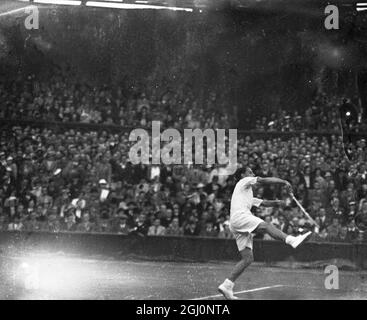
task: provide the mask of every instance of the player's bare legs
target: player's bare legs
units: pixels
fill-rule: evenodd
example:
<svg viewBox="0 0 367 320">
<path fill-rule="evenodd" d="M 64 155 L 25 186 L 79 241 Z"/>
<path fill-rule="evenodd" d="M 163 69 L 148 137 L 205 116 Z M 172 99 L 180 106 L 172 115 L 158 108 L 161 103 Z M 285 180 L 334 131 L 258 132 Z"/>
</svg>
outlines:
<svg viewBox="0 0 367 320">
<path fill-rule="evenodd" d="M 238 278 L 244 271 L 253 261 L 253 253 L 250 248 L 246 248 L 240 251 L 241 256 L 241 260 L 237 263 L 230 275 L 218 288 L 219 292 L 223 294 L 225 298 L 230 300 L 237 299 L 234 295 L 233 291 L 234 283 Z M 294 236 L 288 235 L 278 229 L 273 225 L 265 222 L 261 222 L 255 230 L 259 232 L 268 233 L 272 237 L 277 240 L 283 241 L 294 248 L 298 246 L 310 236 L 312 232 L 308 232 L 302 235 Z"/>
<path fill-rule="evenodd" d="M 261 222 L 256 229 L 256 231 L 268 233 L 270 236 L 277 240 L 279 240 L 283 241 L 294 248 L 296 248 L 303 242 L 308 238 L 309 238 L 312 233 L 311 231 L 308 232 L 302 235 L 296 236 L 288 235 L 283 232 L 277 228 L 272 224 L 264 222 Z"/>
<path fill-rule="evenodd" d="M 240 251 L 241 256 L 241 260 L 237 263 L 234 269 L 228 279 L 233 282 L 240 276 L 243 272 L 253 261 L 253 253 L 250 248 L 246 248 Z M 260 223 L 256 230 L 256 231 L 268 233 L 272 237 L 277 240 L 280 240 L 286 242 L 289 236 L 274 226 L 274 225 L 264 222 Z M 292 237 L 295 238 L 297 237 Z"/>
<path fill-rule="evenodd" d="M 241 259 L 235 266 L 229 277 L 219 286 L 218 290 L 224 295 L 226 299 L 236 299 L 233 292 L 234 283 L 238 278 L 244 271 L 254 260 L 253 255 L 252 249 L 246 248 L 240 251 Z M 267 233 L 275 239 L 277 240 L 286 241 L 287 235 L 273 225 L 268 223 L 262 222 L 258 226 L 255 230 L 263 233 Z"/>
<path fill-rule="evenodd" d="M 256 231 L 258 231 L 262 233 L 266 233 L 270 235 L 273 238 L 277 240 L 280 240 L 285 242 L 288 235 L 283 232 L 277 228 L 272 224 L 264 222 L 261 222 L 256 229 Z"/>
<path fill-rule="evenodd" d="M 235 282 L 237 279 L 249 265 L 253 262 L 254 258 L 253 257 L 253 253 L 251 249 L 250 248 L 246 248 L 241 251 L 240 252 L 241 256 L 241 260 L 238 262 L 234 268 L 234 269 L 231 274 L 228 278 L 230 281 Z"/>
<path fill-rule="evenodd" d="M 253 255 L 252 249 L 248 248 L 244 249 L 240 251 L 241 256 L 241 260 L 236 264 L 230 276 L 218 287 L 218 291 L 223 294 L 226 299 L 231 300 L 237 299 L 239 298 L 235 297 L 233 291 L 234 283 L 237 279 L 244 271 L 253 261 L 254 260 Z"/>
<path fill-rule="evenodd" d="M 234 296 L 233 291 L 234 283 L 236 280 L 253 261 L 254 260 L 253 255 L 252 249 L 248 248 L 244 249 L 240 251 L 241 256 L 241 260 L 237 263 L 233 270 L 231 274 L 218 288 L 219 292 L 223 294 L 226 299 L 231 300 L 238 299 L 238 298 Z"/>
</svg>

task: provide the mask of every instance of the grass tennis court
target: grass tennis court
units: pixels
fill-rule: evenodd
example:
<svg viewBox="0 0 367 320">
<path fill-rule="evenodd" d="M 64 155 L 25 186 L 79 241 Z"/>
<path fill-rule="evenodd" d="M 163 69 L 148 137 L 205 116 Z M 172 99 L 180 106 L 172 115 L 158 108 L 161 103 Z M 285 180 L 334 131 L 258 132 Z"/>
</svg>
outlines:
<svg viewBox="0 0 367 320">
<path fill-rule="evenodd" d="M 222 262 L 200 263 L 160 262 L 130 260 L 126 261 L 107 259 L 100 257 L 87 257 L 73 256 L 60 254 L 39 254 L 31 256 L 14 256 L 0 255 L 1 270 L 0 299 L 111 299 L 115 300 L 130 299 L 138 300 L 145 299 L 163 300 L 170 299 L 181 299 L 185 300 L 196 299 L 223 299 L 217 292 L 217 287 L 232 268 L 232 263 Z M 339 271 L 339 290 L 326 290 L 324 284 L 326 275 L 322 269 L 296 269 L 276 267 L 269 267 L 259 263 L 255 263 L 245 272 L 236 285 L 235 291 L 240 299 L 367 299 L 367 271 Z M 38 289 L 25 289 L 22 278 L 24 274 L 18 270 L 25 266 L 29 267 L 36 263 L 42 283 Z"/>
</svg>

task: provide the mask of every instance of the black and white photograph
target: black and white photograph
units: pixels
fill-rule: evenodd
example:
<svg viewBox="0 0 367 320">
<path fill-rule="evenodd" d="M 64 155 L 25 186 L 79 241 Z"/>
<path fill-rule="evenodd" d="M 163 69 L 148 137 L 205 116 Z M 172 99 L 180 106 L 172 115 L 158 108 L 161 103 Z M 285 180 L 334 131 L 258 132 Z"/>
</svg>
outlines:
<svg viewBox="0 0 367 320">
<path fill-rule="evenodd" d="M 108 300 L 133 301 L 126 309 L 138 318 L 197 316 L 230 317 L 241 300 L 367 300 L 367 3 L 341 0 L 0 0 L 0 300 Z"/>
</svg>

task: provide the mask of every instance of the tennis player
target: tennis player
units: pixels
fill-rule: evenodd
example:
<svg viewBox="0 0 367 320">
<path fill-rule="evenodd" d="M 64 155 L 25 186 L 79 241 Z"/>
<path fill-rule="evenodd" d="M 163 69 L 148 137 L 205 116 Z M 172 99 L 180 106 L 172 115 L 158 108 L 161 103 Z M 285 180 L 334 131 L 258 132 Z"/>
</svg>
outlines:
<svg viewBox="0 0 367 320">
<path fill-rule="evenodd" d="M 273 225 L 265 222 L 261 219 L 253 215 L 250 210 L 253 206 L 257 207 L 261 206 L 270 207 L 278 205 L 283 202 L 279 200 L 262 200 L 254 197 L 252 187 L 257 184 L 278 184 L 286 186 L 288 192 L 292 192 L 292 187 L 288 181 L 273 177 L 261 178 L 254 175 L 251 169 L 248 167 L 241 172 L 241 179 L 236 185 L 231 199 L 230 220 L 230 230 L 234 235 L 238 249 L 241 255 L 241 260 L 235 267 L 230 275 L 218 288 L 219 292 L 223 294 L 226 299 L 238 299 L 233 292 L 234 282 L 253 261 L 253 240 L 252 231 L 267 233 L 275 239 L 283 241 L 294 248 L 296 248 L 311 235 L 311 231 L 295 237 L 284 233 Z"/>
</svg>

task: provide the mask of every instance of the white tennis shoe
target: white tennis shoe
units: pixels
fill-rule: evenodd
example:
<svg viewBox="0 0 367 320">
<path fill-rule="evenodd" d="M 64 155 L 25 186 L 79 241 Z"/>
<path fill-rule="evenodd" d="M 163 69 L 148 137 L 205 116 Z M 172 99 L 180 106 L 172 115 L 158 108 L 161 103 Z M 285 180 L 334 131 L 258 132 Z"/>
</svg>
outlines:
<svg viewBox="0 0 367 320">
<path fill-rule="evenodd" d="M 302 235 L 296 236 L 288 236 L 286 239 L 286 243 L 293 247 L 294 249 L 296 248 L 303 242 L 307 239 L 309 238 L 309 236 L 313 233 L 310 231 Z"/>
<path fill-rule="evenodd" d="M 218 291 L 228 300 L 235 300 L 240 299 L 234 295 L 233 291 L 234 283 L 231 281 L 227 279 L 218 287 Z"/>
</svg>

